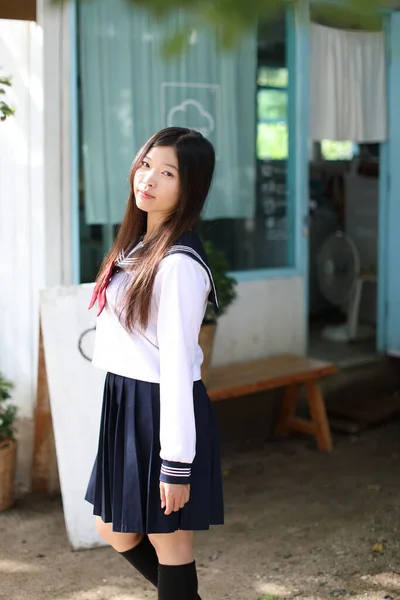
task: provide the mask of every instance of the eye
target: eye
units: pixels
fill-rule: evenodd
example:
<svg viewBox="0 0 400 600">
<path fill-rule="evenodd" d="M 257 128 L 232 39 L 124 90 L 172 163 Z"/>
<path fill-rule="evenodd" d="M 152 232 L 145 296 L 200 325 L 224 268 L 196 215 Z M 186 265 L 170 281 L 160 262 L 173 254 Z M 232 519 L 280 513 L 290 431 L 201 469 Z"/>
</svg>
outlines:
<svg viewBox="0 0 400 600">
<path fill-rule="evenodd" d="M 168 177 L 172 177 L 174 176 L 173 173 L 172 173 L 168 171 L 165 171 L 162 173 Z"/>
<path fill-rule="evenodd" d="M 148 162 L 144 160 L 143 160 L 141 164 L 142 167 L 149 168 L 150 166 Z"/>
</svg>

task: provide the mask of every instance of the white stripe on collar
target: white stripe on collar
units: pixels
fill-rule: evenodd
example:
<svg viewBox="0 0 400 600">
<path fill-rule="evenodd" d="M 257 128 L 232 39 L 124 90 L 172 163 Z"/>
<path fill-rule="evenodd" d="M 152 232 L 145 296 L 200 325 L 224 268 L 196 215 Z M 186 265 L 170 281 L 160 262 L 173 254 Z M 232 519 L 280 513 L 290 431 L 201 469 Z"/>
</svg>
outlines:
<svg viewBox="0 0 400 600">
<path fill-rule="evenodd" d="M 133 247 L 130 251 L 126 257 L 125 256 L 125 251 L 123 250 L 120 252 L 118 256 L 115 265 L 121 268 L 125 266 L 130 266 L 134 264 L 138 260 L 134 257 L 132 257 L 132 254 L 141 247 L 144 245 L 141 241 Z"/>
<path fill-rule="evenodd" d="M 211 283 L 216 306 L 219 307 L 217 294 L 211 270 L 209 267 L 199 254 L 192 247 L 178 244 L 171 247 L 166 253 L 164 257 L 177 253 L 185 253 L 192 254 L 202 265 L 206 270 L 209 276 Z M 141 240 L 129 253 L 125 258 L 124 249 L 120 252 L 116 261 L 116 266 L 122 268 L 132 266 L 138 260 L 132 256 L 137 249 L 143 246 Z"/>
<path fill-rule="evenodd" d="M 211 270 L 204 260 L 202 258 L 194 249 L 189 246 L 179 245 L 174 245 L 166 252 L 165 256 L 176 253 L 183 252 L 189 253 L 196 257 L 201 263 L 204 267 L 209 275 L 213 290 L 213 294 L 215 299 L 216 306 L 219 307 L 218 300 L 215 285 L 213 279 Z"/>
</svg>

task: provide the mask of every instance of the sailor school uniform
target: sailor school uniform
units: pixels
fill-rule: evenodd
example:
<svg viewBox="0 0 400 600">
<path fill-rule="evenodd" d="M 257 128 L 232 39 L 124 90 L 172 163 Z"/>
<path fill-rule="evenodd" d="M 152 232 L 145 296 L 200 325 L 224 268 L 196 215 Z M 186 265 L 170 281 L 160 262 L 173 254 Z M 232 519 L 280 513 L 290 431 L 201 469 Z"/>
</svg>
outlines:
<svg viewBox="0 0 400 600">
<path fill-rule="evenodd" d="M 217 295 L 205 252 L 197 234 L 190 232 L 180 238 L 161 261 L 155 279 L 146 331 L 136 328 L 133 333 L 127 330 L 118 310 L 125 287 L 134 273 L 125 271 L 127 267 L 134 266 L 135 252 L 141 246 L 141 242 L 128 254 L 121 253 L 107 283 L 102 310 L 97 320 L 93 365 L 107 372 L 105 381 L 98 450 L 85 498 L 93 507 L 93 512 L 107 522 L 112 522 L 114 531 L 142 533 L 169 533 L 178 529 L 199 530 L 223 523 L 223 502 L 218 429 L 214 411 L 201 379 L 202 352 L 198 342 L 200 329 L 209 300 L 218 311 Z M 190 484 L 190 499 L 184 508 L 167 516 L 161 508 L 159 482 Z"/>
</svg>

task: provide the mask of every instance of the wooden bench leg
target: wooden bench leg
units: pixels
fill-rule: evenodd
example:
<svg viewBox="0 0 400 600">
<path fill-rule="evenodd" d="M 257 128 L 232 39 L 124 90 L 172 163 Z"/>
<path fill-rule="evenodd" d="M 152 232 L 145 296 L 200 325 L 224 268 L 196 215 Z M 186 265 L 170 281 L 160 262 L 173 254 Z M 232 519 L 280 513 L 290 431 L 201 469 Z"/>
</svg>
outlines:
<svg viewBox="0 0 400 600">
<path fill-rule="evenodd" d="M 314 381 L 306 383 L 306 388 L 309 407 L 311 418 L 315 426 L 315 437 L 316 437 L 319 449 L 328 452 L 332 450 L 332 441 L 329 423 L 327 417 L 325 405 L 322 393 L 319 385 L 317 381 Z"/>
<path fill-rule="evenodd" d="M 275 435 L 278 437 L 286 437 L 289 433 L 290 429 L 290 419 L 294 419 L 301 386 L 300 384 L 292 384 L 285 388 L 284 396 L 279 419 L 275 431 Z"/>
<path fill-rule="evenodd" d="M 275 435 L 279 437 L 286 437 L 290 431 L 296 431 L 308 434 L 315 437 L 320 450 L 325 451 L 332 451 L 332 440 L 324 402 L 320 387 L 317 381 L 309 381 L 305 385 L 311 420 L 296 417 L 296 411 L 301 384 L 293 384 L 286 387 L 279 420 L 275 430 Z"/>
</svg>

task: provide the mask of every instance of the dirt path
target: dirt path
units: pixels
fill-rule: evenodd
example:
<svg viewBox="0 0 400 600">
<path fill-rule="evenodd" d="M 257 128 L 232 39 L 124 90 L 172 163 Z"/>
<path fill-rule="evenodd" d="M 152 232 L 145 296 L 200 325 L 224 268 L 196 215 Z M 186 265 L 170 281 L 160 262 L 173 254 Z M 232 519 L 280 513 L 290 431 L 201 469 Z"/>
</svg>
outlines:
<svg viewBox="0 0 400 600">
<path fill-rule="evenodd" d="M 380 600 L 400 600 L 400 422 L 388 426 L 362 434 L 359 438 L 337 437 L 333 454 L 324 455 L 316 451 L 312 442 L 303 437 L 282 442 L 250 443 L 244 448 L 223 449 L 226 514 L 226 525 L 197 535 L 196 551 L 202 600 L 257 600 L 265 595 L 269 599 L 329 600 L 333 598 Z M 155 594 L 112 549 L 104 548 L 81 552 L 71 552 L 66 538 L 60 499 L 49 501 L 28 496 L 18 502 L 17 507 L 0 515 L 0 600 L 140 600 L 156 598 Z"/>
</svg>

